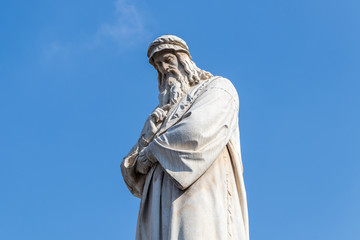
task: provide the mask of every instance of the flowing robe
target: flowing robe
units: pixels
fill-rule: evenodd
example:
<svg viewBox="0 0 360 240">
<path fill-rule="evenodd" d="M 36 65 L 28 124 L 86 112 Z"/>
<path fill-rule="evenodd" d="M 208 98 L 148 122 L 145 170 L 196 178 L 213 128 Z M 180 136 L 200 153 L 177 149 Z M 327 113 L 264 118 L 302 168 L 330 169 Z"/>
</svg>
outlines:
<svg viewBox="0 0 360 240">
<path fill-rule="evenodd" d="M 136 144 L 120 165 L 125 182 L 132 194 L 141 198 L 136 235 L 137 240 L 149 239 L 153 240 L 202 239 L 211 240 L 232 239 L 249 240 L 247 206 L 246 195 L 242 173 L 243 172 L 240 151 L 240 146 L 238 122 L 238 113 L 239 105 L 237 92 L 229 80 L 219 77 L 215 77 L 192 88 L 170 111 L 165 121 L 153 140 L 145 149 L 146 157 L 158 161 L 145 176 L 135 171 L 136 159 L 139 150 Z"/>
</svg>

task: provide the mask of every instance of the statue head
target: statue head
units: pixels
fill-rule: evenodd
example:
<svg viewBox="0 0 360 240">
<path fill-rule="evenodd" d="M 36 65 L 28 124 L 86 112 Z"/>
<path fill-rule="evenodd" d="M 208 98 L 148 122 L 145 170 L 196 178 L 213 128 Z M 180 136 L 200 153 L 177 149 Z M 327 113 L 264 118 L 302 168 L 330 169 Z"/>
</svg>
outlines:
<svg viewBox="0 0 360 240">
<path fill-rule="evenodd" d="M 189 49 L 185 41 L 178 37 L 173 35 L 164 35 L 154 40 L 150 45 L 148 49 L 147 56 L 149 57 L 149 61 L 155 68 L 158 72 L 158 85 L 160 93 L 159 98 L 160 106 L 168 104 L 173 104 L 179 100 L 190 88 L 204 80 L 211 78 L 213 76 L 209 72 L 199 69 L 193 61 L 189 51 Z"/>
</svg>

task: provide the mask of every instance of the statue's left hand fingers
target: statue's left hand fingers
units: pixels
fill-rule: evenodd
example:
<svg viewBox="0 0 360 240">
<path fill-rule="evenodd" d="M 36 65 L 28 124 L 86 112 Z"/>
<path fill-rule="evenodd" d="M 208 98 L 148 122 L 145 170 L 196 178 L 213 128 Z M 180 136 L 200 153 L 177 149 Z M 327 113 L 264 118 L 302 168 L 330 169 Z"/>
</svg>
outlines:
<svg viewBox="0 0 360 240">
<path fill-rule="evenodd" d="M 165 109 L 161 108 L 157 108 L 154 112 L 158 117 L 157 116 L 157 121 L 155 122 L 162 121 L 166 118 L 167 114 L 167 111 Z"/>
<path fill-rule="evenodd" d="M 157 122 L 160 120 L 161 120 L 161 113 L 158 111 L 158 107 L 151 115 L 154 121 Z"/>
</svg>

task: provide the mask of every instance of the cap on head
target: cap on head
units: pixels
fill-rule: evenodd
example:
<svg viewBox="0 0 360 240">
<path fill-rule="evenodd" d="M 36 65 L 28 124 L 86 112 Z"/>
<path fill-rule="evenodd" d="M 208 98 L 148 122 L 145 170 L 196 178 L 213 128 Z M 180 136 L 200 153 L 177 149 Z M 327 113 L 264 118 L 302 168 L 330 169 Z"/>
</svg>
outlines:
<svg viewBox="0 0 360 240">
<path fill-rule="evenodd" d="M 155 53 L 165 50 L 170 50 L 186 52 L 190 59 L 192 59 L 190 53 L 189 54 L 189 49 L 185 41 L 178 37 L 173 35 L 164 35 L 157 38 L 150 44 L 148 48 L 147 55 L 149 58 L 149 62 L 153 65 L 153 61 L 152 57 L 153 57 Z"/>
</svg>

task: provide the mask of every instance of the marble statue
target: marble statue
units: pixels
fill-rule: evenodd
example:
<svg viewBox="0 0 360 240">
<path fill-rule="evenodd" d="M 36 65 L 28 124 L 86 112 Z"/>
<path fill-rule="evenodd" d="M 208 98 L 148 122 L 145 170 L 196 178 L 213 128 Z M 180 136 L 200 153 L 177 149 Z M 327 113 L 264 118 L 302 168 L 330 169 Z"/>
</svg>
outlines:
<svg viewBox="0 0 360 240">
<path fill-rule="evenodd" d="M 173 35 L 164 35 L 151 42 L 147 54 L 150 62 L 158 72 L 159 104 L 146 120 L 138 141 L 121 163 L 121 171 L 126 184 L 132 194 L 141 199 L 137 225 L 136 240 L 183 240 L 219 240 L 226 239 L 249 240 L 249 235 L 247 203 L 243 177 L 243 170 L 240 149 L 238 118 L 239 103 L 237 93 L 231 82 L 223 77 L 215 76 L 208 72 L 198 68 L 192 60 L 188 47 L 185 41 Z"/>
</svg>

